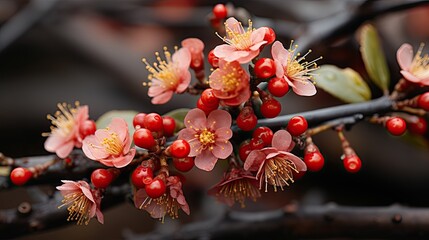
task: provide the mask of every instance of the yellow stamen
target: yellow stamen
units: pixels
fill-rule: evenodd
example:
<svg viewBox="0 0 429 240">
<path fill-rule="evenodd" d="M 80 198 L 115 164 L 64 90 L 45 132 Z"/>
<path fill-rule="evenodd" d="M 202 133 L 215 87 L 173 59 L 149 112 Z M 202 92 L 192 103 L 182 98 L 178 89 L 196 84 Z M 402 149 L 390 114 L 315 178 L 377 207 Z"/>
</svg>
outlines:
<svg viewBox="0 0 429 240">
<path fill-rule="evenodd" d="M 265 180 L 265 192 L 267 192 L 267 188 L 268 184 L 272 185 L 274 187 L 274 191 L 277 192 L 277 187 L 280 187 L 283 192 L 283 186 L 289 186 L 289 182 L 294 183 L 292 171 L 298 172 L 294 163 L 287 159 L 274 157 L 266 160 L 264 167 L 264 175 L 263 179 Z"/>
<path fill-rule="evenodd" d="M 245 206 L 244 202 L 246 198 L 250 198 L 254 201 L 261 196 L 259 191 L 248 179 L 244 178 L 242 178 L 226 184 L 222 186 L 221 187 L 218 194 L 222 194 L 225 198 L 234 200 L 235 202 L 239 202 L 241 207 L 244 208 Z"/>
<path fill-rule="evenodd" d="M 68 136 L 68 134 L 72 131 L 75 124 L 74 116 L 77 112 L 77 110 L 79 106 L 79 102 L 75 102 L 75 107 L 73 107 L 69 104 L 63 103 L 58 103 L 57 106 L 59 110 L 53 115 L 55 116 L 49 115 L 47 115 L 47 119 L 51 121 L 52 124 L 51 129 L 51 133 L 43 133 L 42 136 L 48 136 L 53 133 L 56 133 L 61 135 L 62 136 Z"/>
<path fill-rule="evenodd" d="M 232 28 L 228 27 L 226 23 L 225 24 L 225 28 L 227 35 L 227 37 L 222 37 L 217 33 L 215 34 L 219 37 L 226 43 L 234 47 L 239 50 L 245 50 L 249 49 L 252 45 L 252 41 L 251 36 L 254 29 L 252 27 L 252 22 L 249 18 L 248 22 L 248 26 L 246 31 L 240 22 L 236 23 L 236 25 L 232 26 Z"/>
<path fill-rule="evenodd" d="M 427 54 L 423 55 L 422 57 L 422 52 L 424 47 L 424 43 L 421 43 L 419 48 L 416 54 L 413 59 L 410 69 L 410 72 L 420 79 L 427 78 L 429 77 L 429 55 Z"/>
<path fill-rule="evenodd" d="M 101 141 L 101 143 L 107 152 L 112 155 L 119 155 L 122 153 L 123 149 L 123 145 L 118 136 L 116 133 L 112 132 L 109 137 L 105 138 Z"/>
<path fill-rule="evenodd" d="M 146 66 L 146 69 L 151 73 L 148 77 L 149 80 L 156 79 L 164 83 L 160 85 L 166 89 L 175 89 L 179 83 L 179 78 L 177 72 L 177 63 L 172 62 L 172 54 L 168 51 L 166 47 L 164 47 L 164 52 L 165 60 L 161 59 L 159 52 L 154 53 L 158 62 L 153 63 L 153 66 L 149 64 L 145 58 L 141 59 Z M 176 52 L 178 47 L 175 47 Z"/>
<path fill-rule="evenodd" d="M 94 204 L 81 192 L 77 193 L 71 193 L 65 196 L 63 200 L 62 201 L 63 204 L 58 207 L 59 208 L 60 208 L 66 205 L 70 205 L 67 209 L 69 213 L 69 218 L 68 216 L 67 221 L 77 221 L 77 225 L 81 225 L 83 224 L 88 225 L 88 224 L 90 220 L 90 210 L 91 204 Z"/>
</svg>

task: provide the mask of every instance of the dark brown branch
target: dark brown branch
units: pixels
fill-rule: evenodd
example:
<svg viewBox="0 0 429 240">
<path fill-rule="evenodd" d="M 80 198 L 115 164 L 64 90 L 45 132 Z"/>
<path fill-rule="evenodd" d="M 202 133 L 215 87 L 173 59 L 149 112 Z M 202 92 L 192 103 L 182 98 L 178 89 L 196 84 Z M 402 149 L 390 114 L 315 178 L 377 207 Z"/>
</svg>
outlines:
<svg viewBox="0 0 429 240">
<path fill-rule="evenodd" d="M 252 213 L 246 212 L 230 212 L 220 219 L 186 225 L 173 234 L 157 233 L 141 236 L 136 236 L 134 239 L 192 239 L 262 239 L 321 238 L 353 238 L 412 239 L 418 238 L 425 239 L 429 238 L 429 208 L 412 208 L 396 205 L 388 207 L 356 207 L 338 206 L 334 204 L 329 204 L 324 206 L 301 206 L 291 205 L 277 211 Z"/>
</svg>

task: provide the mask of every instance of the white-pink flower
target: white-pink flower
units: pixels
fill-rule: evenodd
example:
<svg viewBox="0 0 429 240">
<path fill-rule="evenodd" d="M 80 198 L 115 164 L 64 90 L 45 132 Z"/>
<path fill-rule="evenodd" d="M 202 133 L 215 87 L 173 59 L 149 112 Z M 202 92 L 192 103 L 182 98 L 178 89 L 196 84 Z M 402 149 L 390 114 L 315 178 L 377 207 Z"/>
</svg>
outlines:
<svg viewBox="0 0 429 240">
<path fill-rule="evenodd" d="M 242 64 L 250 62 L 254 58 L 259 55 L 261 46 L 267 43 L 264 39 L 266 30 L 263 28 L 253 29 L 251 21 L 249 19 L 249 25 L 247 30 L 244 29 L 241 22 L 237 21 L 235 18 L 231 17 L 226 20 L 225 25 L 225 29 L 227 36 L 222 38 L 226 44 L 218 45 L 214 50 L 214 55 L 219 58 L 229 62 L 236 61 Z"/>
<path fill-rule="evenodd" d="M 55 152 L 59 158 L 65 158 L 70 154 L 74 147 L 78 148 L 82 147 L 82 143 L 83 137 L 80 133 L 79 129 L 80 125 L 86 121 L 89 117 L 88 112 L 88 106 L 79 106 L 79 103 L 76 103 L 76 107 L 74 108 L 64 103 L 62 104 L 58 104 L 59 111 L 53 116 L 48 114 L 48 119 L 52 122 L 51 133 L 45 134 L 50 137 L 48 137 L 44 144 L 45 149 L 49 152 Z"/>
<path fill-rule="evenodd" d="M 411 44 L 405 43 L 398 49 L 397 54 L 397 60 L 401 68 L 401 73 L 405 79 L 411 82 L 417 83 L 428 86 L 429 84 L 429 54 L 422 55 L 424 44 L 422 43 L 419 48 L 416 54 L 414 56 L 413 50 Z"/>
<path fill-rule="evenodd" d="M 151 74 L 147 77 L 152 81 L 148 91 L 148 95 L 153 98 L 151 102 L 154 104 L 163 104 L 169 101 L 172 97 L 174 93 L 183 93 L 188 87 L 191 80 L 191 75 L 189 68 L 191 61 L 191 54 L 187 48 L 181 48 L 172 55 L 165 48 L 164 53 L 166 60 L 161 59 L 157 51 L 156 55 L 158 63 L 154 63 L 152 67 L 144 58 L 143 61 L 146 65 L 146 68 Z"/>
<path fill-rule="evenodd" d="M 284 78 L 292 88 L 295 93 L 302 96 L 311 96 L 317 93 L 316 88 L 311 80 L 312 80 L 311 72 L 317 69 L 317 66 L 315 62 L 319 59 L 308 62 L 302 62 L 310 51 L 302 56 L 295 53 L 296 47 L 286 50 L 281 42 L 277 41 L 273 43 L 271 51 L 276 67 L 276 77 L 280 78 Z"/>
<path fill-rule="evenodd" d="M 195 70 L 200 70 L 204 68 L 204 54 L 203 52 L 204 48 L 204 44 L 200 39 L 196 38 L 186 38 L 188 39 L 184 39 L 181 43 L 182 47 L 188 49 L 191 55 L 191 62 L 190 67 Z"/>
<path fill-rule="evenodd" d="M 263 182 L 265 182 L 265 191 L 267 191 L 267 184 L 273 185 L 276 192 L 279 186 L 283 191 L 283 186 L 289 185 L 289 182 L 293 182 L 293 175 L 292 171 L 299 172 L 308 170 L 305 164 L 301 159 L 290 152 L 294 146 L 291 135 L 285 130 L 278 130 L 273 136 L 271 147 L 267 147 L 260 150 L 253 150 L 248 156 L 245 162 L 244 167 L 245 170 L 254 171 L 258 171 L 256 176 L 260 182 L 260 190 L 262 187 Z"/>
<path fill-rule="evenodd" d="M 114 118 L 107 128 L 97 130 L 94 135 L 89 136 L 84 139 L 82 148 L 85 155 L 90 159 L 98 161 L 107 166 L 121 168 L 127 166 L 133 159 L 136 152 L 135 148 L 131 148 L 131 139 L 130 137 L 127 123 L 122 118 Z"/>
<path fill-rule="evenodd" d="M 186 128 L 181 130 L 178 135 L 178 139 L 186 140 L 190 144 L 191 150 L 189 156 L 191 157 L 195 157 L 195 166 L 206 171 L 211 171 L 214 167 L 218 159 L 225 159 L 233 152 L 232 144 L 228 141 L 232 137 L 231 124 L 231 116 L 227 111 L 221 110 L 214 110 L 206 117 L 205 113 L 197 108 L 189 111 L 184 120 Z"/>
<path fill-rule="evenodd" d="M 69 216 L 67 220 L 72 221 L 77 221 L 77 225 L 88 224 L 90 219 L 96 216 L 98 221 L 103 224 L 104 222 L 104 217 L 101 211 L 100 212 L 101 194 L 96 191 L 91 189 L 88 183 L 84 181 L 76 181 L 62 180 L 63 184 L 56 189 L 59 190 L 64 198 L 60 207 L 67 205 L 68 207 Z"/>
</svg>

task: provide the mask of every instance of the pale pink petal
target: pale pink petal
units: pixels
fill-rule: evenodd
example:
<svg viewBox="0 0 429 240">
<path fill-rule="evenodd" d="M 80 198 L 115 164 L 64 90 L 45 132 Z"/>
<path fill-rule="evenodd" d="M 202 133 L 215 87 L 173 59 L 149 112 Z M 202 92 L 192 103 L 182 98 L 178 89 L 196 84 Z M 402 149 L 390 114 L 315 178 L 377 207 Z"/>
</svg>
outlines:
<svg viewBox="0 0 429 240">
<path fill-rule="evenodd" d="M 266 157 L 266 155 L 260 151 L 258 150 L 253 150 L 248 156 L 245 161 L 244 165 L 244 169 L 250 171 L 254 171 L 258 170 L 261 164 L 265 161 Z"/>
<path fill-rule="evenodd" d="M 315 86 L 310 81 L 306 81 L 305 83 L 301 81 L 290 81 L 286 78 L 285 78 L 286 80 L 292 88 L 294 92 L 298 95 L 303 96 L 311 96 L 315 95 L 317 91 Z"/>
<path fill-rule="evenodd" d="M 286 151 L 289 147 L 292 141 L 292 137 L 289 132 L 288 132 L 285 130 L 280 130 L 276 132 L 275 132 L 272 139 L 272 146 L 280 151 Z"/>
<path fill-rule="evenodd" d="M 190 215 L 190 209 L 188 204 L 187 203 L 185 204 L 181 204 L 181 208 L 183 212 L 184 211 L 187 215 Z"/>
<path fill-rule="evenodd" d="M 109 138 L 110 138 L 111 132 L 108 130 L 104 128 L 105 129 L 100 129 L 96 130 L 95 135 L 95 136 L 97 140 L 97 145 L 100 145 L 100 141 L 101 143 L 104 139 Z"/>
<path fill-rule="evenodd" d="M 66 158 L 72 151 L 74 147 L 74 142 L 72 141 L 68 141 L 70 142 L 65 143 L 56 150 L 56 153 L 58 157 L 62 158 Z"/>
<path fill-rule="evenodd" d="M 100 146 L 100 144 L 96 136 L 92 135 L 91 135 L 89 136 L 88 136 L 84 139 L 82 149 L 85 155 L 89 158 L 93 160 L 97 160 L 105 158 L 109 156 L 109 154 L 105 151 L 104 147 Z"/>
<path fill-rule="evenodd" d="M 411 82 L 418 83 L 422 80 L 420 79 L 408 71 L 400 70 L 402 71 L 400 71 L 404 78 L 409 81 Z"/>
<path fill-rule="evenodd" d="M 267 156 L 271 154 L 273 153 L 277 153 L 278 151 L 278 149 L 273 147 L 267 147 L 260 150 L 260 151 L 266 155 Z M 267 158 L 269 157 L 265 157 Z"/>
<path fill-rule="evenodd" d="M 177 67 L 183 71 L 188 69 L 190 65 L 191 59 L 191 55 L 188 49 L 186 48 L 181 48 L 175 52 L 172 56 L 172 60 L 176 65 L 177 63 Z"/>
<path fill-rule="evenodd" d="M 214 167 L 218 159 L 207 149 L 205 150 L 203 150 L 200 154 L 195 157 L 195 166 L 200 169 L 203 170 L 207 171 L 211 171 Z"/>
<path fill-rule="evenodd" d="M 225 22 L 225 28 L 228 29 L 229 29 L 235 33 L 239 33 L 241 34 L 245 33 L 245 32 L 240 23 L 233 17 L 229 17 Z"/>
<path fill-rule="evenodd" d="M 204 48 L 204 44 L 200 39 L 196 38 L 188 38 L 183 40 L 182 39 L 181 46 L 187 48 L 191 53 L 196 52 L 202 52 Z"/>
<path fill-rule="evenodd" d="M 243 103 L 249 99 L 251 94 L 250 89 L 247 89 L 243 91 L 236 97 L 231 99 L 223 99 L 222 102 L 224 105 L 231 106 L 237 106 Z"/>
<path fill-rule="evenodd" d="M 101 212 L 99 208 L 97 208 L 96 211 L 97 220 L 102 224 L 104 224 L 104 216 L 102 212 Z"/>
<path fill-rule="evenodd" d="M 161 94 L 166 91 L 166 87 L 165 86 L 153 85 L 150 88 L 149 86 L 148 92 L 148 96 L 150 97 L 154 97 Z"/>
<path fill-rule="evenodd" d="M 65 144 L 66 140 L 66 138 L 58 134 L 52 133 L 46 140 L 44 144 L 44 148 L 49 152 L 55 152 L 61 145 Z"/>
<path fill-rule="evenodd" d="M 275 41 L 272 46 L 271 53 L 274 60 L 279 62 L 283 67 L 286 65 L 290 53 L 284 48 L 282 43 L 278 41 Z M 277 77 L 281 77 L 279 76 L 277 75 Z"/>
<path fill-rule="evenodd" d="M 202 148 L 203 148 L 201 142 L 197 140 L 199 139 L 194 138 L 194 141 L 188 141 L 188 144 L 189 142 L 191 148 L 190 151 L 190 152 L 188 156 L 191 157 L 197 156 L 202 153 L 201 152 Z"/>
<path fill-rule="evenodd" d="M 111 157 L 104 159 L 100 159 L 99 162 L 106 166 L 110 167 L 114 167 L 113 160 L 114 162 L 114 158 L 112 157 Z"/>
<path fill-rule="evenodd" d="M 183 128 L 185 129 L 180 130 L 178 134 L 178 139 L 182 139 L 188 141 L 188 142 L 193 139 L 195 139 L 195 135 L 196 133 L 193 129 L 187 128 Z"/>
<path fill-rule="evenodd" d="M 410 67 L 412 63 L 413 57 L 413 49 L 411 45 L 407 43 L 405 43 L 401 45 L 401 46 L 397 51 L 397 60 L 402 70 L 409 70 Z"/>
<path fill-rule="evenodd" d="M 205 112 L 200 109 L 196 108 L 195 108 L 191 110 L 190 110 L 185 117 L 184 122 L 184 123 L 187 128 L 191 128 L 195 130 L 203 129 L 207 127 L 206 122 L 207 124 Z"/>
<path fill-rule="evenodd" d="M 175 92 L 177 93 L 181 93 L 185 91 L 188 87 L 191 81 L 191 74 L 188 70 L 184 72 L 182 78 L 181 76 L 181 81 L 178 85 Z"/>
<path fill-rule="evenodd" d="M 240 63 L 247 63 L 257 55 L 259 54 L 259 51 L 253 51 L 257 53 L 253 55 L 251 51 L 239 50 L 235 50 L 231 52 L 226 56 L 224 58 L 225 61 L 230 62 L 238 61 Z M 246 62 L 243 60 L 240 59 L 250 59 L 250 60 Z"/>
<path fill-rule="evenodd" d="M 223 44 L 216 47 L 215 48 L 213 52 L 215 56 L 221 59 L 225 58 L 226 57 L 236 50 L 235 47 L 231 46 L 227 44 Z"/>
<path fill-rule="evenodd" d="M 171 99 L 173 95 L 173 91 L 169 90 L 170 91 L 167 91 L 159 95 L 154 97 L 151 101 L 152 104 L 163 104 L 167 102 Z"/>
<path fill-rule="evenodd" d="M 286 155 L 287 157 L 287 159 L 291 160 L 295 165 L 297 170 L 300 171 L 305 171 L 307 170 L 307 166 L 306 165 L 300 158 L 289 152 L 285 152 L 281 151 L 280 153 Z"/>
<path fill-rule="evenodd" d="M 212 152 L 214 156 L 220 159 L 225 159 L 229 156 L 230 156 L 233 150 L 232 144 L 228 141 L 216 141 L 215 146 L 214 144 Z"/>
<path fill-rule="evenodd" d="M 276 77 L 279 78 L 283 78 L 284 76 L 284 70 L 283 66 L 279 61 L 275 60 L 274 63 L 275 63 L 276 71 Z"/>
<path fill-rule="evenodd" d="M 207 122 L 206 126 L 210 129 L 214 130 L 220 128 L 229 128 L 231 127 L 231 123 L 232 121 L 231 116 L 227 111 L 223 110 L 214 110 L 209 114 L 207 118 Z"/>
<path fill-rule="evenodd" d="M 261 46 L 267 43 L 267 41 L 262 41 L 260 42 L 259 42 L 253 45 L 249 48 L 251 51 L 258 51 L 259 54 L 260 48 Z"/>
<path fill-rule="evenodd" d="M 278 151 L 274 152 L 272 152 L 266 155 L 266 159 L 274 158 L 275 157 L 279 155 L 281 153 Z"/>
<path fill-rule="evenodd" d="M 266 29 L 262 27 L 263 28 L 259 28 L 253 31 L 252 32 L 251 36 L 251 40 L 253 44 L 258 44 L 262 42 L 264 42 L 263 44 L 267 43 L 267 41 L 264 41 L 265 33 L 266 33 Z"/>
<path fill-rule="evenodd" d="M 131 145 L 132 141 L 130 136 L 128 133 L 127 136 L 124 140 L 123 143 L 123 149 L 122 154 L 124 155 L 128 154 L 128 153 L 130 150 Z"/>
<path fill-rule="evenodd" d="M 134 148 L 132 148 L 127 155 L 123 156 L 121 156 L 117 158 L 113 161 L 113 165 L 117 168 L 121 168 L 127 166 L 133 159 L 135 155 L 136 151 L 136 149 Z"/>
<path fill-rule="evenodd" d="M 233 134 L 230 128 L 231 127 L 223 127 L 216 129 L 215 134 L 217 139 L 220 140 L 227 140 L 231 138 Z"/>
<path fill-rule="evenodd" d="M 96 213 L 97 207 L 95 203 L 91 204 L 91 206 L 89 212 L 89 217 L 92 218 L 96 215 Z"/>
<path fill-rule="evenodd" d="M 129 135 L 128 130 L 129 132 L 128 125 L 124 119 L 120 118 L 113 118 L 111 122 L 108 126 L 107 129 L 110 129 L 108 130 L 117 134 L 121 142 L 123 142 Z"/>
</svg>

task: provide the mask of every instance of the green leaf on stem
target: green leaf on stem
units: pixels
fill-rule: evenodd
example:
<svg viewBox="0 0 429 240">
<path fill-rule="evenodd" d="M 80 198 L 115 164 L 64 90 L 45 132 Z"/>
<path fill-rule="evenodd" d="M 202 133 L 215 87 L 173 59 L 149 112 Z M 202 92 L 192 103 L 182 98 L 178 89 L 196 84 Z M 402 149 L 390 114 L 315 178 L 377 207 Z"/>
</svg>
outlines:
<svg viewBox="0 0 429 240">
<path fill-rule="evenodd" d="M 97 128 L 98 129 L 106 128 L 109 125 L 113 118 L 121 118 L 125 120 L 127 122 L 129 130 L 130 135 L 132 136 L 134 132 L 133 121 L 134 116 L 138 113 L 137 111 L 129 110 L 113 110 L 105 113 L 101 116 L 100 116 L 96 122 Z"/>
<path fill-rule="evenodd" d="M 184 119 L 187 114 L 191 109 L 187 108 L 178 108 L 180 109 L 173 110 L 164 114 L 163 116 L 168 116 L 173 117 L 176 123 L 176 128 L 175 132 L 176 132 L 185 127 L 184 124 Z"/>
<path fill-rule="evenodd" d="M 367 84 L 357 72 L 349 68 L 341 69 L 333 65 L 322 65 L 319 69 L 314 72 L 315 76 L 316 86 L 322 89 L 332 95 L 340 99 L 345 102 L 350 103 L 363 102 L 371 99 L 371 92 Z"/>
<path fill-rule="evenodd" d="M 389 71 L 387 65 L 384 53 L 382 49 L 376 29 L 372 25 L 368 24 L 363 26 L 360 33 L 360 49 L 365 66 L 368 74 L 372 81 L 381 89 L 386 93 L 388 92 L 390 77 Z"/>
</svg>

